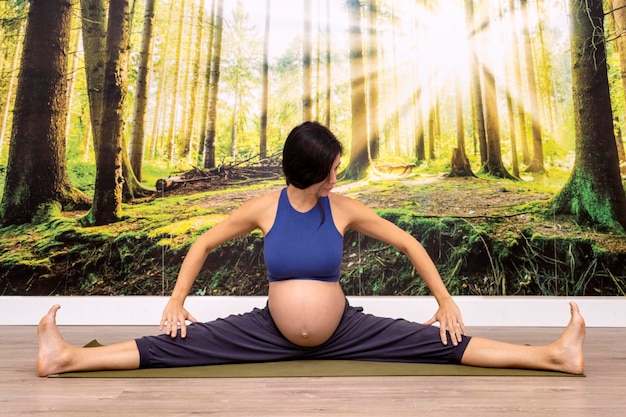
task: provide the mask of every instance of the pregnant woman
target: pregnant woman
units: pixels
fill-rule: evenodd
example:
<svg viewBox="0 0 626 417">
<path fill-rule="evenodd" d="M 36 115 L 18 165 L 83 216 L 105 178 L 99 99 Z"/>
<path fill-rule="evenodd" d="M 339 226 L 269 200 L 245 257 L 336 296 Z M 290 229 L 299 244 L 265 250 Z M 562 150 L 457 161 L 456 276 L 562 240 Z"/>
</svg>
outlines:
<svg viewBox="0 0 626 417">
<path fill-rule="evenodd" d="M 74 371 L 128 369 L 308 359 L 344 359 L 405 362 L 448 363 L 487 367 L 542 369 L 579 374 L 584 372 L 583 345 L 586 326 L 576 303 L 571 303 L 571 319 L 559 338 L 550 344 L 542 346 L 517 345 L 467 335 L 459 309 L 444 285 L 434 264 L 421 244 L 410 235 L 357 201 L 331 192 L 336 182 L 343 146 L 326 127 L 314 122 L 306 122 L 293 129 L 286 139 L 283 152 L 283 169 L 287 184 L 285 188 L 248 201 L 223 221 L 200 236 L 193 244 L 183 262 L 172 294 L 163 312 L 160 325 L 164 333 L 95 348 L 74 347 L 65 342 L 56 324 L 57 304 L 41 320 L 38 328 L 39 350 L 36 367 L 39 376 Z M 339 283 L 344 233 L 353 230 L 386 242 L 406 254 L 438 303 L 438 310 L 425 324 L 364 314 L 362 308 L 349 305 Z M 184 302 L 208 254 L 222 243 L 260 228 L 264 236 L 264 254 L 269 284 L 268 302 L 265 308 L 204 323 L 199 322 L 184 308 Z"/>
</svg>

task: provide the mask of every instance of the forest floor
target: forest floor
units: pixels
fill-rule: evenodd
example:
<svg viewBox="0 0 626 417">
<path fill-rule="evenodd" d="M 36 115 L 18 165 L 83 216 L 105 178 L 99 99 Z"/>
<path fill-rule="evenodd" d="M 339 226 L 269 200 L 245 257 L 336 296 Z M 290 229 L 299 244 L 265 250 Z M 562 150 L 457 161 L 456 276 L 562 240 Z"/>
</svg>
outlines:
<svg viewBox="0 0 626 417">
<path fill-rule="evenodd" d="M 599 231 L 594 228 L 578 224 L 569 216 L 551 216 L 548 210 L 549 203 L 564 184 L 566 178 L 561 172 L 557 178 L 541 175 L 532 176 L 527 175 L 520 181 L 487 177 L 449 177 L 445 174 L 391 175 L 373 175 L 368 180 L 340 182 L 332 191 L 358 200 L 375 210 L 407 210 L 420 217 L 463 219 L 468 222 L 478 224 L 490 219 L 504 219 L 513 229 L 531 229 L 536 233 L 548 236 L 568 238 L 572 237 L 593 239 L 607 250 L 619 253 L 626 252 L 626 237 L 609 231 Z M 224 190 L 193 202 L 208 209 L 229 210 L 252 198 L 283 187 L 282 183 L 271 183 L 259 188 L 238 187 L 226 188 L 229 183 L 224 181 L 211 183 L 196 182 L 171 190 L 167 195 L 192 195 L 211 190 Z"/>
<path fill-rule="evenodd" d="M 356 199 L 381 213 L 404 213 L 417 221 L 451 219 L 440 235 L 452 235 L 457 228 L 476 231 L 474 236 L 464 231 L 467 246 L 462 263 L 471 265 L 463 270 L 455 269 L 449 274 L 460 277 L 453 294 L 484 294 L 519 293 L 554 296 L 546 288 L 553 285 L 535 281 L 530 275 L 550 275 L 564 267 L 565 292 L 571 287 L 588 295 L 623 294 L 626 281 L 626 237 L 610 231 L 601 231 L 575 222 L 569 217 L 549 214 L 549 202 L 568 178 L 566 173 L 526 177 L 521 181 L 503 180 L 489 177 L 451 178 L 444 175 L 418 173 L 414 175 L 376 175 L 364 181 L 341 181 L 334 191 Z M 86 212 L 65 212 L 48 224 L 0 229 L 0 295 L 13 295 L 166 294 L 171 288 L 181 261 L 193 238 L 249 199 L 284 186 L 284 181 L 265 169 L 260 177 L 230 175 L 215 181 L 190 181 L 146 199 L 125 205 L 123 222 L 94 228 L 81 228 L 75 220 Z M 267 290 L 257 236 L 253 236 L 236 246 L 226 247 L 209 262 L 225 264 L 223 269 L 211 269 L 198 279 L 193 291 L 199 295 L 209 294 L 258 295 Z M 406 282 L 381 283 L 375 276 L 367 286 L 359 279 L 359 294 L 413 294 L 401 289 Z M 545 255 L 539 254 L 536 261 L 546 263 L 545 270 L 521 270 L 520 263 L 526 264 L 528 247 L 534 255 L 547 250 L 545 240 L 564 242 L 557 255 L 557 243 L 553 243 L 555 258 L 545 261 Z M 377 248 L 372 250 L 372 275 L 385 274 L 399 265 L 393 255 L 385 255 Z M 347 252 L 344 270 L 349 279 L 357 266 L 361 277 L 367 264 L 352 265 L 354 253 Z M 435 245 L 441 250 L 458 250 L 461 241 L 441 238 Z M 440 269 L 451 270 L 450 262 L 460 262 L 445 256 L 436 261 Z M 420 238 L 431 232 L 420 226 L 409 231 Z M 254 267 L 241 266 L 239 260 L 245 257 L 257 260 Z M 584 285 L 576 282 L 581 270 L 586 275 Z M 540 237 L 542 248 L 528 242 Z M 501 279 L 514 281 L 505 290 Z M 515 258 L 506 258 L 516 250 Z M 602 260 L 592 259 L 600 253 Z M 422 288 L 410 290 L 420 294 Z M 229 269 L 233 276 L 226 276 Z"/>
</svg>

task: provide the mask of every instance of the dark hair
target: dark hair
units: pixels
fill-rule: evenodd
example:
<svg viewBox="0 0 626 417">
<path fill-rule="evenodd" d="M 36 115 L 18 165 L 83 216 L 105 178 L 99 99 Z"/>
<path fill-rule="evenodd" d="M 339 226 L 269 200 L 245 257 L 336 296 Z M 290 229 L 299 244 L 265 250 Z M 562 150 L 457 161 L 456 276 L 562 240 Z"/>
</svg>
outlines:
<svg viewBox="0 0 626 417">
<path fill-rule="evenodd" d="M 293 129 L 289 134 L 284 144 L 282 166 L 287 185 L 292 185 L 299 189 L 303 189 L 320 182 L 327 178 L 337 156 L 341 154 L 343 150 L 341 143 L 329 129 L 317 122 L 304 122 Z"/>
</svg>

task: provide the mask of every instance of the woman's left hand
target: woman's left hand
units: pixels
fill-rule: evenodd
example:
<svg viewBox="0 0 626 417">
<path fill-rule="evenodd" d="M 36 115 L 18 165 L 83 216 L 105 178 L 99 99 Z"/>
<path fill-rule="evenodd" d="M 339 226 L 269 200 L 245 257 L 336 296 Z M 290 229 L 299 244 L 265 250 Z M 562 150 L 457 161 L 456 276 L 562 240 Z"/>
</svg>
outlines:
<svg viewBox="0 0 626 417">
<path fill-rule="evenodd" d="M 442 342 L 445 346 L 448 343 L 446 331 L 450 334 L 451 341 L 456 347 L 466 333 L 465 327 L 458 307 L 451 297 L 449 297 L 439 302 L 439 309 L 431 319 L 424 323 L 424 325 L 431 325 L 436 322 L 440 322 L 440 333 Z"/>
</svg>

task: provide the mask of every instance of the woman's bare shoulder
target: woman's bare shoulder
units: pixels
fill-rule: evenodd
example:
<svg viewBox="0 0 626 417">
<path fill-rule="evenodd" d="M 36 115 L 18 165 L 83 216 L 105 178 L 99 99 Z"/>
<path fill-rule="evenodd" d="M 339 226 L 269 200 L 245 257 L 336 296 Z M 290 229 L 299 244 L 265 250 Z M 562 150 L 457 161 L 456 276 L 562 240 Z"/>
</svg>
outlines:
<svg viewBox="0 0 626 417">
<path fill-rule="evenodd" d="M 330 193 L 329 196 L 334 221 L 337 228 L 343 235 L 347 230 L 352 228 L 374 213 L 368 207 L 359 201 L 353 198 L 334 193 Z"/>
<path fill-rule="evenodd" d="M 244 206 L 248 206 L 253 209 L 259 210 L 265 208 L 271 207 L 277 204 L 280 196 L 281 190 L 272 191 L 251 199 L 244 203 Z"/>
<path fill-rule="evenodd" d="M 274 215 L 277 209 L 280 191 L 273 191 L 251 199 L 240 206 L 236 211 L 240 214 L 256 219 L 262 222 L 265 217 Z"/>
<path fill-rule="evenodd" d="M 332 192 L 329 194 L 329 198 L 332 205 L 337 207 L 341 209 L 347 209 L 352 210 L 358 208 L 363 208 L 367 207 L 356 199 Z"/>
</svg>

